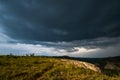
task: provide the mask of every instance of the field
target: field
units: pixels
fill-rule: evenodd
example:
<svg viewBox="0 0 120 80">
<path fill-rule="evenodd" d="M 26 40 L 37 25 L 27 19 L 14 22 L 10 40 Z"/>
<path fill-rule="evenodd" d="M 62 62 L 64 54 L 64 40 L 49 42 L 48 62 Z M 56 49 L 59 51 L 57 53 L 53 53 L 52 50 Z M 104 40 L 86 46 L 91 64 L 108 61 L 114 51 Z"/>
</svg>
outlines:
<svg viewBox="0 0 120 80">
<path fill-rule="evenodd" d="M 81 67 L 70 64 L 68 64 L 65 62 L 63 62 L 61 58 L 48 57 L 26 56 L 0 56 L 0 80 L 120 80 L 120 76 L 118 75 L 114 75 L 114 76 L 101 73 L 97 72 L 91 70 L 86 68 L 86 69 Z M 69 61 L 67 58 L 66 61 L 67 59 L 69 63 Z"/>
</svg>

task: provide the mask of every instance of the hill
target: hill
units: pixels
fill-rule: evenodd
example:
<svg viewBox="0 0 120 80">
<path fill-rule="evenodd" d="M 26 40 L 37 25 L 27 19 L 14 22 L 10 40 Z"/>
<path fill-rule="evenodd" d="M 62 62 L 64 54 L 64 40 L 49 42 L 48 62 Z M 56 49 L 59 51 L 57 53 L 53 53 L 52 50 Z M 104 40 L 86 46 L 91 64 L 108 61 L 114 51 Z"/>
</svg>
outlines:
<svg viewBox="0 0 120 80">
<path fill-rule="evenodd" d="M 101 73 L 101 69 L 95 65 L 87 62 L 74 60 L 62 58 L 49 57 L 25 56 L 0 56 L 0 80 L 120 80 L 120 76 L 118 75 L 114 75 L 114 76 Z"/>
<path fill-rule="evenodd" d="M 101 58 L 88 58 L 74 57 L 65 56 L 62 56 L 58 57 L 55 58 L 59 58 L 70 59 L 75 60 L 82 61 L 91 63 L 97 66 L 97 68 L 98 66 L 101 71 L 101 73 L 102 73 L 109 76 L 120 76 L 120 56 L 111 57 Z"/>
</svg>

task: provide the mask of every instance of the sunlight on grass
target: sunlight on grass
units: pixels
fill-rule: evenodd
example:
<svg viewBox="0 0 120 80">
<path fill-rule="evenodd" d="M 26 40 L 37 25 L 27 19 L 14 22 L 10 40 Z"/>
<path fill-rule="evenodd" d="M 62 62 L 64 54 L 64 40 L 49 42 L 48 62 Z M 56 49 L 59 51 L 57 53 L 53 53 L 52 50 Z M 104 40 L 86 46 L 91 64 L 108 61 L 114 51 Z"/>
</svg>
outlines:
<svg viewBox="0 0 120 80">
<path fill-rule="evenodd" d="M 120 80 L 120 77 L 118 76 L 111 77 L 104 74 L 98 73 L 91 70 L 82 68 L 71 64 L 66 64 L 66 63 L 61 61 L 61 59 L 55 58 L 40 57 L 28 56 L 24 57 L 8 56 L 0 56 L 0 80 Z"/>
</svg>

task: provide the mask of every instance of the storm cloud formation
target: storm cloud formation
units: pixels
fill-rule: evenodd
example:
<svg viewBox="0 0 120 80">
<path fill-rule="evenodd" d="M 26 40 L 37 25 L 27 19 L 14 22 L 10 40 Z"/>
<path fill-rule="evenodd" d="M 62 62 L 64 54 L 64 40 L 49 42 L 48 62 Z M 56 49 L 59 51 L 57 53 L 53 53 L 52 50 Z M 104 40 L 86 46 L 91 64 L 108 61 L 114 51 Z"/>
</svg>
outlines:
<svg viewBox="0 0 120 80">
<path fill-rule="evenodd" d="M 119 53 L 120 35 L 120 0 L 68 0 L 0 0 L 0 43 L 11 43 L 13 44 L 18 43 L 25 44 L 42 45 L 48 47 L 54 47 L 56 52 L 57 50 L 59 53 L 62 48 L 63 52 L 67 52 L 76 52 L 80 50 L 78 48 L 92 49 L 96 49 L 99 48 L 101 49 L 110 47 L 114 48 L 113 53 L 110 53 L 110 55 L 114 53 L 116 55 L 120 55 Z M 110 52 L 112 51 L 107 51 Z"/>
</svg>

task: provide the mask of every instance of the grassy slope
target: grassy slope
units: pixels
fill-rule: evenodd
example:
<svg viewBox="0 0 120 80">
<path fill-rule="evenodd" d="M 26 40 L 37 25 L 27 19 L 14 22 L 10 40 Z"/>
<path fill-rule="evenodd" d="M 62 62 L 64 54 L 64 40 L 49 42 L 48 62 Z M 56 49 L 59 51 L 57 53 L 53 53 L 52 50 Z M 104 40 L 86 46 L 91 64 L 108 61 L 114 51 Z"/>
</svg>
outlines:
<svg viewBox="0 0 120 80">
<path fill-rule="evenodd" d="M 102 74 L 92 71 L 88 69 L 81 68 L 71 64 L 67 64 L 61 61 L 61 59 L 55 58 L 39 57 L 14 57 L 0 56 L 0 80 L 120 80 L 120 76 L 111 77 L 104 74 Z"/>
</svg>

